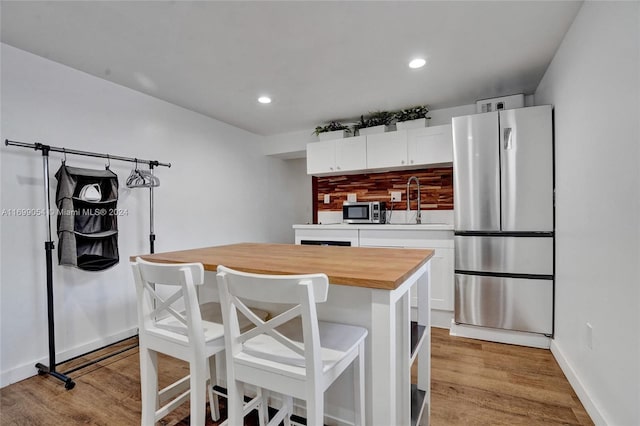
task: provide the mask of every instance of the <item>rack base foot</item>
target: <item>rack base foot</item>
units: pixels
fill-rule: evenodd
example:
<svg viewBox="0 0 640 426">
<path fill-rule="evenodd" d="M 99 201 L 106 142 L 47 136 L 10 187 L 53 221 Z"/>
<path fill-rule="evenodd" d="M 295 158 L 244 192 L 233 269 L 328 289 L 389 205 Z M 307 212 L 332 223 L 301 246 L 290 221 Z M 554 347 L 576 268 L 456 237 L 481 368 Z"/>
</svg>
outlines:
<svg viewBox="0 0 640 426">
<path fill-rule="evenodd" d="M 49 375 L 54 377 L 63 382 L 66 390 L 72 390 L 75 386 L 75 382 L 69 377 L 54 370 L 51 370 L 48 366 L 38 363 L 34 366 L 38 369 L 38 375 Z"/>
</svg>

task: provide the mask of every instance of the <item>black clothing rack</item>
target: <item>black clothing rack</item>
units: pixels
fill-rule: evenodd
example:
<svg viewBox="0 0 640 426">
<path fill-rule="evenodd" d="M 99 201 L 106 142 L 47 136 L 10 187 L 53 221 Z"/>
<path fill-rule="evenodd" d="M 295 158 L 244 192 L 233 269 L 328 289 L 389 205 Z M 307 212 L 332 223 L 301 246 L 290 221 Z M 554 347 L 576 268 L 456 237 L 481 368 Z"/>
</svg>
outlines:
<svg viewBox="0 0 640 426">
<path fill-rule="evenodd" d="M 102 357 L 75 367 L 64 373 L 57 371 L 55 344 L 54 311 L 53 278 L 53 267 L 52 254 L 54 247 L 51 230 L 51 215 L 49 167 L 49 152 L 56 152 L 73 155 L 103 158 L 120 161 L 131 162 L 138 164 L 148 164 L 151 172 L 157 166 L 171 167 L 171 163 L 164 163 L 154 160 L 147 160 L 79 150 L 56 147 L 39 143 L 27 143 L 5 139 L 5 145 L 29 148 L 42 152 L 43 164 L 43 172 L 47 229 L 47 238 L 45 242 L 47 294 L 48 330 L 49 366 L 38 363 L 34 366 L 38 369 L 38 375 L 48 374 L 64 382 L 65 389 L 69 390 L 75 388 L 75 383 L 67 374 L 98 362 L 129 349 L 128 347 L 106 357 Z M 150 233 L 149 238 L 150 252 L 154 253 L 155 236 L 154 231 L 153 187 L 150 187 Z M 99 348 L 84 355 L 103 349 Z"/>
</svg>

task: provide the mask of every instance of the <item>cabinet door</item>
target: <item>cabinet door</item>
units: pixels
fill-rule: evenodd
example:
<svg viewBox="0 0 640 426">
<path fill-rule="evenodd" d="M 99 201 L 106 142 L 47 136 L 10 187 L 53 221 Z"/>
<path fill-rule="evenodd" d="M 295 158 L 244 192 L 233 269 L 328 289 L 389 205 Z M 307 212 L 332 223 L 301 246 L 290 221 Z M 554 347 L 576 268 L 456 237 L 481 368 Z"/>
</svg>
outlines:
<svg viewBox="0 0 640 426">
<path fill-rule="evenodd" d="M 452 163 L 453 159 L 453 145 L 451 125 L 439 126 L 407 130 L 407 141 L 408 165 L 420 165 L 446 163 Z"/>
<path fill-rule="evenodd" d="M 367 168 L 386 168 L 391 167 L 406 166 L 407 162 L 407 131 L 392 132 L 370 135 L 366 135 L 367 163 Z"/>
<path fill-rule="evenodd" d="M 441 310 L 452 311 L 454 302 L 454 278 L 453 255 L 453 249 L 445 249 L 436 249 L 434 255 L 431 260 L 431 308 Z"/>
<path fill-rule="evenodd" d="M 311 143 L 307 144 L 307 174 L 315 174 L 326 173 L 335 171 L 335 145 L 336 141 L 330 140 L 331 141 L 326 141 Z"/>
<path fill-rule="evenodd" d="M 358 136 L 356 137 L 347 138 L 335 141 L 335 167 L 337 171 L 342 171 L 363 170 L 367 168 L 366 159 L 366 136 Z"/>
</svg>

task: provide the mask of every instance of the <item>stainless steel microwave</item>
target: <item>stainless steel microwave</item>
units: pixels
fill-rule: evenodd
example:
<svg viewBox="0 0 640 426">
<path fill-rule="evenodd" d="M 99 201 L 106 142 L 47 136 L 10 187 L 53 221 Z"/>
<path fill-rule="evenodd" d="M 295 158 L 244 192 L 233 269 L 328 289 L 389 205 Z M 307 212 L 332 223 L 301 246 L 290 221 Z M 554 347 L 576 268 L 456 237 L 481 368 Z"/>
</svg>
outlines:
<svg viewBox="0 0 640 426">
<path fill-rule="evenodd" d="M 343 223 L 358 224 L 368 223 L 377 224 L 384 224 L 386 220 L 386 202 L 343 202 Z"/>
</svg>

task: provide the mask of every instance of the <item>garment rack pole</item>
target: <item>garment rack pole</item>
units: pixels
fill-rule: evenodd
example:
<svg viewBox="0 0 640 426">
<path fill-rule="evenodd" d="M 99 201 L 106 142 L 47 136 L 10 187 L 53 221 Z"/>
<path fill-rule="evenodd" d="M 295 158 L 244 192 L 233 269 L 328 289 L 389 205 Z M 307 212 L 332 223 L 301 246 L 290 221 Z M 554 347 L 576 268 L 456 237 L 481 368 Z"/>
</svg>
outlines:
<svg viewBox="0 0 640 426">
<path fill-rule="evenodd" d="M 108 154 L 71 149 L 67 149 L 62 147 L 57 147 L 46 145 L 39 143 L 28 143 L 13 141 L 6 139 L 5 141 L 5 145 L 10 146 L 17 146 L 27 148 L 31 148 L 35 150 L 41 150 L 46 149 L 47 151 L 54 152 L 64 153 L 68 155 L 74 155 L 104 158 L 111 160 L 115 160 L 145 164 L 157 166 L 171 167 L 171 163 L 165 163 L 154 160 L 148 160 L 130 157 L 116 156 Z"/>
<path fill-rule="evenodd" d="M 154 221 L 154 190 L 153 186 L 149 186 L 150 196 L 149 198 L 150 202 L 150 232 L 149 237 L 150 249 L 150 253 L 155 253 L 155 244 Z M 153 174 L 154 168 L 154 164 L 150 162 L 149 166 L 151 174 Z"/>
<path fill-rule="evenodd" d="M 48 344 L 49 366 L 39 363 L 34 366 L 38 369 L 39 376 L 47 374 L 58 379 L 64 383 L 65 389 L 70 390 L 75 387 L 75 382 L 65 374 L 56 370 L 55 327 L 53 283 L 53 251 L 55 247 L 52 239 L 51 224 L 51 213 L 49 167 L 49 155 L 50 151 L 67 154 L 103 158 L 122 161 L 148 164 L 153 174 L 153 168 L 158 166 L 171 167 L 171 163 L 164 163 L 154 160 L 147 160 L 100 153 L 55 147 L 39 143 L 27 143 L 5 139 L 5 145 L 29 148 L 42 151 L 45 204 L 45 218 L 47 222 L 47 238 L 45 242 L 46 270 L 48 337 Z M 153 254 L 155 237 L 153 225 L 153 188 L 150 188 L 150 249 Z M 77 367 L 70 371 L 74 371 L 105 359 L 105 356 Z"/>
</svg>

